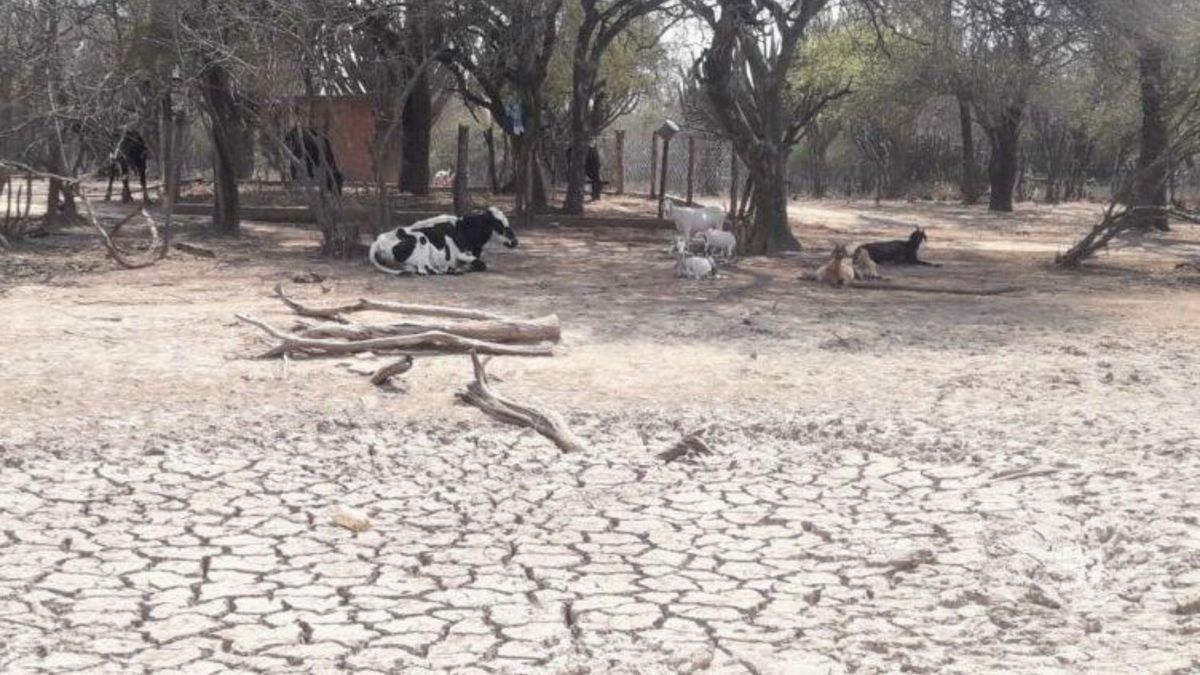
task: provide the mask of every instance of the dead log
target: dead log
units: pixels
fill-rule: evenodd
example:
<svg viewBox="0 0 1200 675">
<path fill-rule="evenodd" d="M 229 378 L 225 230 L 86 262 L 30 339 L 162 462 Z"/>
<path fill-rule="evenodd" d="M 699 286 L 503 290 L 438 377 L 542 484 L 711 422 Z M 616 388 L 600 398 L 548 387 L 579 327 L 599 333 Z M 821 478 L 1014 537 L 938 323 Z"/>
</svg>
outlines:
<svg viewBox="0 0 1200 675">
<path fill-rule="evenodd" d="M 502 343 L 559 342 L 561 335 L 560 324 L 556 314 L 527 321 L 520 320 L 447 322 L 407 320 L 403 322 L 381 325 L 330 322 L 306 326 L 295 333 L 300 337 L 351 340 L 360 340 L 403 335 L 410 335 L 431 331 L 438 331 L 466 338 Z"/>
<path fill-rule="evenodd" d="M 458 394 L 460 400 L 479 408 L 486 414 L 506 423 L 529 427 L 552 441 L 564 452 L 584 451 L 585 447 L 580 439 L 571 432 L 562 416 L 555 411 L 528 404 L 519 403 L 505 397 L 497 392 L 491 387 L 485 369 L 485 365 L 479 358 L 476 350 L 471 350 L 470 353 L 475 379 L 466 389 Z"/>
<path fill-rule="evenodd" d="M 406 372 L 412 368 L 413 364 L 413 359 L 411 355 L 404 355 L 403 357 L 389 364 L 383 366 L 377 370 L 371 375 L 370 380 L 371 384 L 378 386 L 382 385 L 392 377 Z"/>
<path fill-rule="evenodd" d="M 471 309 L 380 301 L 363 298 L 345 305 L 321 308 L 306 306 L 290 298 L 284 291 L 281 283 L 275 285 L 276 294 L 282 302 L 298 314 L 314 318 L 323 318 L 341 322 L 348 322 L 342 315 L 362 311 L 374 311 L 475 320 L 496 321 L 509 321 L 506 317 L 486 312 Z"/>
<path fill-rule="evenodd" d="M 481 353 L 500 355 L 548 356 L 553 354 L 553 346 L 548 344 L 528 345 L 507 345 L 473 339 L 435 330 L 412 334 L 374 338 L 347 342 L 327 339 L 310 338 L 284 332 L 254 318 L 241 315 L 235 315 L 238 320 L 254 325 L 281 342 L 262 356 L 269 357 L 279 356 L 285 353 L 307 352 L 328 355 L 350 354 L 371 351 L 384 351 L 418 349 L 445 352 L 463 352 L 475 350 Z"/>
<path fill-rule="evenodd" d="M 177 250 L 199 257 L 214 259 L 216 258 L 216 253 L 210 249 L 205 248 L 185 242 L 177 242 L 172 246 Z"/>
</svg>

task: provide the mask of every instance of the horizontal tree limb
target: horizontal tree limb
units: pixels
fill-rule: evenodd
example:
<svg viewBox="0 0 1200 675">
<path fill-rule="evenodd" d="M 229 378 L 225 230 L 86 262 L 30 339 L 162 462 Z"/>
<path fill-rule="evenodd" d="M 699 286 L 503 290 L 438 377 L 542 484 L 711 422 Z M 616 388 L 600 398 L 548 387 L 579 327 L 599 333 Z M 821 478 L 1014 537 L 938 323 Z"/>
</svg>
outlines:
<svg viewBox="0 0 1200 675">
<path fill-rule="evenodd" d="M 482 311 L 469 309 L 429 305 L 399 303 L 361 298 L 355 302 L 339 306 L 319 308 L 304 305 L 290 298 L 283 290 L 282 282 L 275 285 L 275 293 L 283 303 L 300 315 L 316 318 L 323 318 L 346 323 L 345 314 L 362 311 L 375 311 L 476 320 L 509 321 L 506 317 Z"/>
<path fill-rule="evenodd" d="M 473 339 L 434 330 L 408 335 L 382 337 L 361 340 L 347 341 L 304 337 L 284 332 L 252 317 L 235 315 L 237 319 L 255 326 L 279 340 L 280 344 L 263 355 L 268 357 L 297 352 L 313 352 L 327 354 L 346 354 L 370 351 L 385 351 L 401 349 L 421 349 L 448 352 L 463 352 L 473 350 L 486 354 L 532 356 L 548 356 L 553 354 L 553 346 L 548 344 L 528 345 L 508 345 Z"/>
</svg>

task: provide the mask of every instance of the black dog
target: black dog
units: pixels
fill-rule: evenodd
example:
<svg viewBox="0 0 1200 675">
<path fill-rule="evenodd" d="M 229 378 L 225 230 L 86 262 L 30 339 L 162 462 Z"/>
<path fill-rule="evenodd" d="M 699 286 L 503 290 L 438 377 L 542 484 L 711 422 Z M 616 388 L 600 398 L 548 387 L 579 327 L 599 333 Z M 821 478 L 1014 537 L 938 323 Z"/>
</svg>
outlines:
<svg viewBox="0 0 1200 675">
<path fill-rule="evenodd" d="M 863 244 L 855 250 L 856 256 L 860 250 L 865 250 L 870 257 L 876 264 L 920 265 L 936 267 L 940 265 L 923 261 L 918 258 L 918 249 L 928 237 L 922 228 L 917 227 L 907 240 L 896 240 Z"/>
<path fill-rule="evenodd" d="M 319 168 L 324 190 L 341 194 L 345 178 L 338 168 L 330 141 L 324 134 L 310 127 L 294 127 L 286 133 L 283 140 L 291 157 L 291 176 L 294 181 L 298 176 L 300 164 L 302 161 L 307 177 L 317 178 Z"/>
</svg>

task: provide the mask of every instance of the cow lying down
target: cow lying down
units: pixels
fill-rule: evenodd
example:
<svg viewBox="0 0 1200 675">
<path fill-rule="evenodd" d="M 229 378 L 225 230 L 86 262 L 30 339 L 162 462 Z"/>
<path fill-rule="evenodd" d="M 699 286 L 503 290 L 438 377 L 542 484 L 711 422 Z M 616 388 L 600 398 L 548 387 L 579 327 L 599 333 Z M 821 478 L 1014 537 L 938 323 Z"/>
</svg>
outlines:
<svg viewBox="0 0 1200 675">
<path fill-rule="evenodd" d="M 420 275 L 433 274 L 456 274 L 465 270 L 480 271 L 487 269 L 481 257 L 484 247 L 495 234 L 502 239 L 506 247 L 514 249 L 519 243 L 505 216 L 499 209 L 492 207 L 460 218 L 452 215 L 441 215 L 414 223 L 379 235 L 371 247 L 369 255 L 372 264 L 385 273 L 398 275 L 408 273 Z"/>
</svg>

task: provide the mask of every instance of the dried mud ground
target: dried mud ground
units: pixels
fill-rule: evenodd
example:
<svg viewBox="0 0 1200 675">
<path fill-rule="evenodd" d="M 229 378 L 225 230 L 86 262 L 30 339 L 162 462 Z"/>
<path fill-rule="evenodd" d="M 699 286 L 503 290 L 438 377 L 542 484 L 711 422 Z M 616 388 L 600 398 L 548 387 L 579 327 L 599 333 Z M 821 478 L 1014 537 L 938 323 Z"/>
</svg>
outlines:
<svg viewBox="0 0 1200 675">
<path fill-rule="evenodd" d="M 1006 218 L 948 205 L 796 203 L 793 220 L 810 254 L 741 260 L 711 282 L 674 280 L 664 232 L 552 228 L 522 233 L 520 249 L 491 251 L 491 271 L 462 277 L 388 279 L 360 263 L 334 264 L 316 257 L 312 232 L 255 223 L 231 241 L 182 235 L 217 252 L 215 261 L 176 254 L 149 270 L 116 271 L 83 228 L 21 244 L 0 258 L 0 673 L 223 672 L 758 673 L 1200 673 L 1200 303 L 1195 274 L 1173 269 L 1200 251 L 1194 230 L 1121 246 L 1081 273 L 1055 272 L 1046 262 L 1084 229 L 1097 207 L 1028 207 Z M 361 373 L 362 359 L 255 361 L 267 342 L 232 315 L 246 312 L 283 327 L 291 320 L 270 287 L 308 270 L 328 277 L 324 284 L 288 284 L 293 295 L 314 302 L 370 297 L 477 307 L 517 316 L 560 315 L 565 339 L 552 359 L 497 358 L 490 367 L 503 393 L 545 401 L 565 414 L 589 450 L 566 456 L 534 433 L 503 425 L 454 400 L 471 373 L 465 356 L 422 357 L 394 390 L 374 390 Z M 1020 293 L 992 297 L 824 288 L 796 279 L 832 241 L 901 236 L 917 221 L 929 227 L 928 257 L 944 267 L 886 271 L 903 283 L 946 287 L 1023 286 Z M 715 455 L 667 465 L 653 457 L 692 430 L 702 430 Z M 330 524 L 328 510 L 337 503 L 363 508 L 375 527 L 358 535 Z"/>
</svg>

